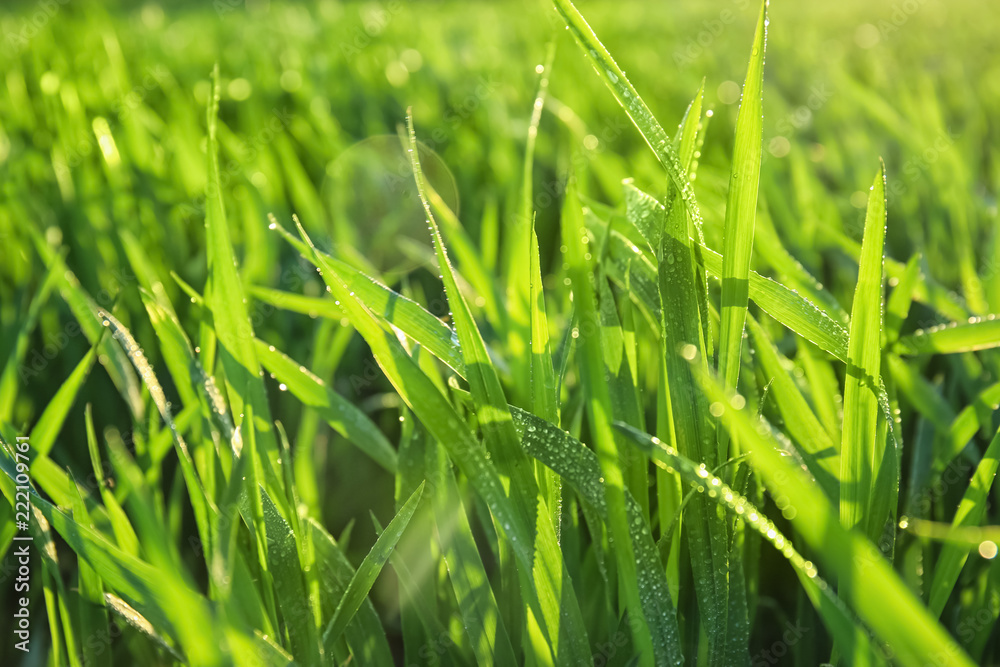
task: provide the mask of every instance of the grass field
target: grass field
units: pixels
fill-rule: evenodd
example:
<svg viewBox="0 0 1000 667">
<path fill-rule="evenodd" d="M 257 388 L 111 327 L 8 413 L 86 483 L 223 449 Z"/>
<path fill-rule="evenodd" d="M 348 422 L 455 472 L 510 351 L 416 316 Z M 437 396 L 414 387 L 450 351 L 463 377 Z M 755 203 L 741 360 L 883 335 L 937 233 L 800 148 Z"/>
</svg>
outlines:
<svg viewBox="0 0 1000 667">
<path fill-rule="evenodd" d="M 0 7 L 0 492 L 0 665 L 713 665 L 1000 665 L 1000 495 L 992 484 L 1000 462 L 1000 68 L 995 7 L 986 0 L 810 3 L 586 1 L 290 3 L 264 0 L 132 4 L 43 0 Z"/>
</svg>

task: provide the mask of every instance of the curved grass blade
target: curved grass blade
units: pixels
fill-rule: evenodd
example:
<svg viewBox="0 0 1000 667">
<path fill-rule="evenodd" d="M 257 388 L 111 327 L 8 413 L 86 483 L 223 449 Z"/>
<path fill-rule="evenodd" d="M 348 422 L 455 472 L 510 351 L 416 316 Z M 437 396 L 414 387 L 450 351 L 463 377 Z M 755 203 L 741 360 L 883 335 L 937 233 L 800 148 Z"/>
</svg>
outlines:
<svg viewBox="0 0 1000 667">
<path fill-rule="evenodd" d="M 60 279 L 59 288 L 61 295 L 78 321 L 80 328 L 93 346 L 103 335 L 102 321 L 98 313 L 100 308 L 91 296 L 83 289 L 74 273 L 68 269 L 60 254 L 50 248 L 39 232 L 33 227 L 29 227 L 37 251 L 44 261 Z M 105 339 L 102 344 L 100 360 L 135 419 L 141 421 L 145 415 L 145 406 L 141 394 L 139 382 L 124 352 L 110 340 Z"/>
<path fill-rule="evenodd" d="M 224 665 L 207 601 L 190 588 L 170 571 L 154 567 L 148 563 L 126 553 L 108 541 L 98 532 L 75 521 L 30 488 L 32 508 L 40 513 L 78 556 L 86 561 L 110 588 L 129 600 L 130 605 L 137 608 L 160 633 L 177 638 L 188 660 L 194 663 L 208 665 Z M 12 459 L 5 453 L 0 459 L 0 467 L 12 485 L 16 475 Z M 5 496 L 9 490 L 6 484 L 2 484 Z"/>
<path fill-rule="evenodd" d="M 369 345 L 378 363 L 399 394 L 433 436 L 445 446 L 450 457 L 468 479 L 491 512 L 498 527 L 509 539 L 522 576 L 528 579 L 523 587 L 538 618 L 542 618 L 540 596 L 546 596 L 546 605 L 559 609 L 561 598 L 550 579 L 558 576 L 550 571 L 532 583 L 528 574 L 534 571 L 534 550 L 530 547 L 536 537 L 523 515 L 507 495 L 503 484 L 484 448 L 455 409 L 404 348 L 396 337 L 384 329 L 377 318 L 349 288 L 318 251 L 310 244 L 313 259 L 320 267 L 322 276 L 356 329 Z M 563 564 L 561 580 L 569 581 Z M 579 612 L 571 612 L 570 621 Z M 300 226 L 300 233 L 309 241 Z"/>
<path fill-rule="evenodd" d="M 0 422 L 10 423 L 19 385 L 23 386 L 29 377 L 33 377 L 34 369 L 22 370 L 21 365 L 28 351 L 31 334 L 35 328 L 40 314 L 47 301 L 50 294 L 60 280 L 60 276 L 57 272 L 57 264 L 61 264 L 62 257 L 58 263 L 54 262 L 50 263 L 47 272 L 29 305 L 28 310 L 21 321 L 12 347 L 0 375 Z"/>
<path fill-rule="evenodd" d="M 188 404 L 199 403 L 205 416 L 215 424 L 234 455 L 239 457 L 243 449 L 242 432 L 234 426 L 225 401 L 212 376 L 207 374 L 196 356 L 189 340 L 174 312 L 164 297 L 152 296 L 144 292 L 140 292 L 152 325 L 157 334 L 160 351 L 182 399 L 187 398 Z M 228 461 L 224 457 L 225 465 L 228 470 Z"/>
<path fill-rule="evenodd" d="M 572 661 L 585 659 L 589 650 L 578 604 L 568 579 L 553 527 L 543 499 L 540 503 L 529 460 L 520 449 L 502 386 L 467 303 L 461 293 L 449 260 L 442 235 L 425 195 L 427 185 L 420 167 L 412 115 L 408 113 L 407 120 L 410 143 L 409 153 L 417 187 L 431 230 L 439 266 L 461 346 L 469 383 L 479 421 L 487 446 L 496 460 L 497 470 L 509 485 L 509 495 L 528 526 L 533 526 L 535 538 L 531 543 L 535 553 L 533 576 L 536 582 L 544 582 L 540 596 L 543 618 L 529 620 L 529 631 L 539 622 L 556 661 Z"/>
<path fill-rule="evenodd" d="M 323 381 L 273 346 L 255 339 L 259 359 L 268 371 L 305 405 L 315 408 L 327 423 L 350 442 L 389 472 L 395 474 L 397 466 L 397 452 L 373 422 L 358 408 L 328 387 Z"/>
<path fill-rule="evenodd" d="M 700 494 L 704 494 L 746 522 L 790 562 L 807 594 L 839 645 L 845 647 L 849 655 L 874 653 L 870 638 L 829 584 L 820 577 L 814 564 L 803 557 L 773 523 L 748 500 L 733 490 L 703 465 L 697 465 L 657 439 L 619 422 L 616 427 L 628 436 L 633 443 L 662 467 L 680 472 L 682 478 Z"/>
<path fill-rule="evenodd" d="M 346 557 L 333 538 L 318 522 L 311 518 L 306 520 L 305 526 L 315 550 L 323 618 L 332 618 L 349 584 L 355 575 L 355 571 Z M 344 636 L 355 661 L 361 665 L 372 665 L 376 667 L 390 667 L 394 662 L 382 624 L 371 600 L 365 597 L 344 631 Z M 333 654 L 327 651 L 328 658 Z"/>
<path fill-rule="evenodd" d="M 680 163 L 672 142 L 620 68 L 575 6 L 571 0 L 552 0 L 555 6 L 598 74 L 615 96 L 667 172 L 671 182 L 686 205 L 700 240 L 701 238 L 702 218 L 687 171 Z"/>
<path fill-rule="evenodd" d="M 986 514 L 990 491 L 1000 463 L 1000 430 L 998 430 L 978 465 L 952 521 L 952 530 L 978 526 Z M 942 548 L 934 567 L 934 573 L 929 592 L 928 606 L 933 615 L 940 616 L 949 597 L 958 579 L 969 553 L 969 548 L 946 543 Z"/>
<path fill-rule="evenodd" d="M 105 608 L 111 611 L 127 624 L 147 637 L 159 646 L 165 649 L 178 660 L 185 660 L 177 652 L 175 648 L 168 643 L 166 639 L 159 635 L 149 620 L 132 607 L 123 599 L 109 592 L 104 592 L 103 597 Z"/>
<path fill-rule="evenodd" d="M 1000 408 L 1000 381 L 987 388 L 978 394 L 972 404 L 963 409 L 955 418 L 949 427 L 946 442 L 948 446 L 935 448 L 934 459 L 932 466 L 932 480 L 938 477 L 961 452 L 980 428 L 990 426 L 982 423 L 983 415 L 989 415 Z"/>
<path fill-rule="evenodd" d="M 775 497 L 784 497 L 792 511 L 792 523 L 804 540 L 839 581 L 841 597 L 892 651 L 893 659 L 901 664 L 915 667 L 926 664 L 928 656 L 940 656 L 951 664 L 969 667 L 973 664 L 951 636 L 943 629 L 901 580 L 875 546 L 860 533 L 846 528 L 840 523 L 838 511 L 805 473 L 782 456 L 779 445 L 759 431 L 745 409 L 734 407 L 733 397 L 705 372 L 698 374 L 699 384 L 721 414 L 722 423 L 737 435 L 743 448 L 750 454 L 753 465 Z"/>
<path fill-rule="evenodd" d="M 749 281 L 749 297 L 765 312 L 791 330 L 842 361 L 847 361 L 848 331 L 844 326 L 816 304 L 806 299 L 774 280 L 751 271 Z M 701 258 L 710 275 L 717 277 L 721 275 L 722 257 L 704 246 L 701 252 Z"/>
<path fill-rule="evenodd" d="M 402 507 L 378 538 L 352 578 L 322 636 L 324 646 L 327 652 L 332 654 L 333 645 L 344 631 L 368 594 L 382 568 L 406 527 L 420 500 L 423 490 L 422 483 Z"/>
<path fill-rule="evenodd" d="M 106 471 L 101 461 L 98 446 L 96 435 L 93 424 L 90 403 L 85 410 L 85 428 L 87 437 L 89 454 L 91 459 L 95 478 L 108 515 L 112 530 L 120 548 L 131 555 L 138 556 L 139 552 L 139 542 L 131 523 L 118 501 L 108 487 L 105 479 Z M 85 507 L 87 503 L 79 503 Z"/>
<path fill-rule="evenodd" d="M 211 499 L 198 475 L 190 452 L 173 418 L 170 404 L 150 364 L 129 330 L 110 313 L 99 310 L 98 314 L 103 318 L 103 325 L 111 328 L 113 335 L 144 381 L 151 397 L 173 438 L 181 468 L 188 490 L 200 536 L 205 544 L 209 543 L 208 513 L 211 508 Z"/>
<path fill-rule="evenodd" d="M 859 526 L 865 530 L 870 512 L 875 474 L 878 469 L 884 444 L 877 441 L 878 393 L 880 371 L 883 292 L 883 252 L 886 224 L 885 173 L 882 165 L 874 179 L 869 199 L 858 279 L 851 316 L 847 377 L 844 394 L 844 416 L 841 452 L 841 475 L 840 514 L 842 523 L 849 528 Z"/>
<path fill-rule="evenodd" d="M 839 321 L 817 305 L 779 283 L 751 270 L 749 276 L 749 297 L 764 311 L 784 326 L 842 361 L 847 359 L 848 331 Z M 643 288 L 648 284 L 654 284 L 657 267 L 657 259 L 637 253 L 636 242 L 630 239 L 626 228 L 615 228 L 608 234 L 610 262 L 605 263 L 606 268 L 619 285 L 625 286 L 626 265 L 631 267 L 634 295 L 640 299 L 640 306 L 649 314 L 655 314 L 650 319 L 659 327 L 659 307 L 651 288 Z M 636 209 L 635 216 L 664 216 L 665 207 L 652 196 L 633 188 L 635 192 L 629 200 Z M 697 260 L 711 276 L 721 280 L 723 270 L 723 257 L 703 244 L 697 247 Z M 642 209 L 650 209 L 648 214 Z"/>
<path fill-rule="evenodd" d="M 607 521 L 609 516 L 603 475 L 597 455 L 565 431 L 527 411 L 512 407 L 511 411 L 515 424 L 522 435 L 522 445 L 526 452 L 558 474 L 603 520 Z M 629 493 L 625 494 L 629 533 L 634 553 L 639 594 L 651 636 L 657 664 L 679 665 L 683 663 L 681 643 L 675 608 L 650 530 L 640 505 Z"/>
<path fill-rule="evenodd" d="M 292 656 L 274 642 L 271 635 L 265 634 L 256 629 L 250 634 L 235 630 L 230 627 L 226 632 L 227 640 L 235 663 L 247 667 L 294 667 L 297 663 L 293 660 Z"/>
<path fill-rule="evenodd" d="M 784 359 L 768 338 L 766 332 L 749 314 L 747 321 L 757 359 L 770 383 L 770 395 L 774 396 L 785 425 L 797 444 L 807 466 L 831 501 L 838 501 L 839 491 L 840 459 L 837 445 L 822 426 L 798 387 L 783 366 Z"/>
<path fill-rule="evenodd" d="M 908 355 L 946 354 L 978 351 L 1000 347 L 1000 317 L 991 314 L 981 318 L 977 317 L 971 318 L 966 322 L 936 326 L 929 329 L 922 329 L 900 338 L 895 349 L 899 354 Z"/>
<path fill-rule="evenodd" d="M 87 378 L 95 360 L 102 338 L 98 341 L 77 365 L 65 382 L 61 386 L 53 398 L 46 407 L 33 428 L 30 435 L 30 441 L 35 452 L 35 461 L 47 456 L 55 442 L 57 437 L 63 426 L 67 416 L 74 403 L 79 392 Z"/>
<path fill-rule="evenodd" d="M 414 301 L 392 290 L 351 266 L 324 253 L 320 253 L 326 263 L 333 267 L 352 291 L 374 312 L 424 347 L 460 375 L 465 376 L 464 360 L 455 333 L 443 322 Z M 340 321 L 344 314 L 331 300 L 304 296 L 262 288 L 252 288 L 252 292 L 261 300 L 281 308 L 310 315 L 315 314 Z M 276 230 L 308 260 L 318 266 L 309 248 L 272 220 L 271 228 Z"/>
<path fill-rule="evenodd" d="M 897 388 L 918 412 L 932 423 L 939 432 L 946 434 L 957 415 L 940 392 L 933 384 L 921 375 L 919 369 L 912 366 L 894 354 L 887 354 L 885 358 L 891 376 Z"/>
</svg>

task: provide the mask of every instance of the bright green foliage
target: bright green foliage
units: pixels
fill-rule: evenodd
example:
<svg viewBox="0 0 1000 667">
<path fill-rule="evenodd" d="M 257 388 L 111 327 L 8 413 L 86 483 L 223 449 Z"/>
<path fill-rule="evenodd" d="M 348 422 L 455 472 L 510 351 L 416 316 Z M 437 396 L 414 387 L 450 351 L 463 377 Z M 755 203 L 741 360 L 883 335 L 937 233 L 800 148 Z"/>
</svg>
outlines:
<svg viewBox="0 0 1000 667">
<path fill-rule="evenodd" d="M 651 2 L 434 3 L 226 2 L 205 3 L 11 3 L 0 16 L 0 249 L 0 572 L 9 573 L 24 535 L 32 536 L 31 590 L 0 586 L 5 609 L 30 600 L 32 665 L 653 665 L 690 666 L 999 664 L 1000 578 L 995 477 L 1000 459 L 1000 236 L 997 232 L 995 10 L 984 1 L 880 8 L 877 3 Z M 26 660 L 10 641 L 0 646 L 0 665 Z"/>
<path fill-rule="evenodd" d="M 870 190 L 858 280 L 852 310 L 844 398 L 844 418 L 841 451 L 841 471 L 840 516 L 845 527 L 866 529 L 876 472 L 883 462 L 884 442 L 877 442 L 876 421 L 878 417 L 877 393 L 880 385 L 881 340 L 883 313 L 883 254 L 886 220 L 884 169 L 880 169 Z"/>
</svg>

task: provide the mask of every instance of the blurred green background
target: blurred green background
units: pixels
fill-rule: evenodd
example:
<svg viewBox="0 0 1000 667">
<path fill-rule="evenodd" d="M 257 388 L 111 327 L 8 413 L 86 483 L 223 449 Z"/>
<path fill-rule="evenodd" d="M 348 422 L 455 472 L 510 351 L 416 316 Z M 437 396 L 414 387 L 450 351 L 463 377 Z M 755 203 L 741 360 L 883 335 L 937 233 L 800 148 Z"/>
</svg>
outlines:
<svg viewBox="0 0 1000 667">
<path fill-rule="evenodd" d="M 114 309 L 147 350 L 154 366 L 160 363 L 121 236 L 132 235 L 186 323 L 193 306 L 169 272 L 201 291 L 206 279 L 204 232 L 206 113 L 213 64 L 222 72 L 220 155 L 228 217 L 246 283 L 318 295 L 322 283 L 267 227 L 269 211 L 287 226 L 293 211 L 321 244 L 354 253 L 392 284 L 404 280 L 423 289 L 435 314 L 446 315 L 410 173 L 395 132 L 411 105 L 427 174 L 489 256 L 506 250 L 480 235 L 483 220 L 496 216 L 502 229 L 516 214 L 522 161 L 540 64 L 551 41 L 557 46 L 550 95 L 539 129 L 534 178 L 543 274 L 557 261 L 561 176 L 575 159 L 586 162 L 588 195 L 614 205 L 622 199 L 621 180 L 629 176 L 650 193 L 666 190 L 663 171 L 545 2 L 292 2 L 226 0 L 163 3 L 3 2 L 0 17 L 0 354 L 6 359 L 45 272 L 39 245 L 66 248 L 66 263 L 99 305 Z M 888 171 L 888 256 L 904 261 L 922 251 L 925 271 L 976 312 L 1000 312 L 1000 235 L 997 220 L 1000 14 L 992 2 L 930 0 L 803 2 L 771 2 L 764 95 L 764 160 L 761 179 L 762 245 L 772 227 L 799 261 L 849 304 L 858 268 L 843 238 L 860 240 L 868 185 L 880 155 Z M 665 128 L 674 127 L 703 80 L 712 117 L 695 187 L 706 218 L 709 246 L 720 244 L 733 130 L 757 6 L 748 0 L 613 2 L 581 0 L 578 5 Z M 275 389 L 272 410 L 295 439 L 314 438 L 324 523 L 336 534 L 356 518 L 355 557 L 375 539 L 366 511 L 392 516 L 392 479 L 317 420 L 303 418 L 301 403 Z M 360 342 L 312 319 L 254 304 L 250 310 L 257 335 L 307 364 L 317 346 L 341 346 L 334 387 L 365 408 L 392 438 L 398 427 L 393 395 Z M 68 328 L 75 318 L 55 295 L 44 305 L 8 418 L 18 430 L 32 423 L 91 344 Z M 104 434 L 130 429 L 125 404 L 106 373 L 93 373 L 83 391 Z M 88 470 L 81 401 L 71 414 L 51 458 L 61 465 Z M 935 323 L 929 311 L 914 318 L 920 327 Z M 376 588 L 375 601 L 390 606 L 389 592 Z"/>
</svg>

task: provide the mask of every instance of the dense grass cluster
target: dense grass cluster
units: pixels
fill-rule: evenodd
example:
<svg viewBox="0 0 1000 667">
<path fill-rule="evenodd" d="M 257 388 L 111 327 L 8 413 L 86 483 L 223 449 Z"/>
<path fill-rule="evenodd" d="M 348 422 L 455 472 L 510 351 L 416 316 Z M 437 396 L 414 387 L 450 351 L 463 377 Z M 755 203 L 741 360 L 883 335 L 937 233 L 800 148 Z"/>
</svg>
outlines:
<svg viewBox="0 0 1000 667">
<path fill-rule="evenodd" d="M 1000 458 L 1000 228 L 997 221 L 999 62 L 989 56 L 996 28 L 989 2 L 840 3 L 828 8 L 750 2 L 574 3 L 220 2 L 187 9 L 28 2 L 0 13 L 5 68 L 0 83 L 0 491 L 0 601 L 16 610 L 16 537 L 32 535 L 30 654 L 16 648 L 16 619 L 3 618 L 2 664 L 379 665 L 983 665 L 1000 663 L 1000 532 L 993 481 Z M 18 528 L 18 485 L 30 479 L 30 530 Z"/>
</svg>

